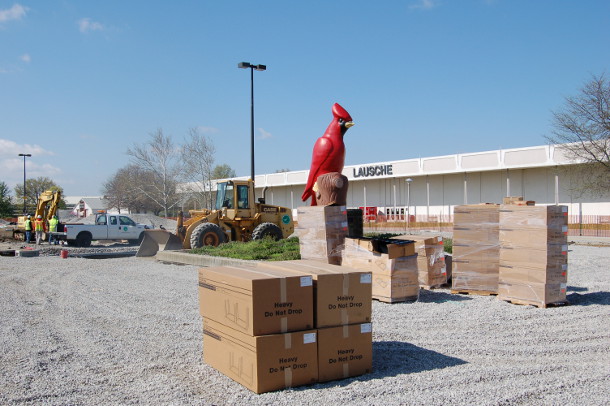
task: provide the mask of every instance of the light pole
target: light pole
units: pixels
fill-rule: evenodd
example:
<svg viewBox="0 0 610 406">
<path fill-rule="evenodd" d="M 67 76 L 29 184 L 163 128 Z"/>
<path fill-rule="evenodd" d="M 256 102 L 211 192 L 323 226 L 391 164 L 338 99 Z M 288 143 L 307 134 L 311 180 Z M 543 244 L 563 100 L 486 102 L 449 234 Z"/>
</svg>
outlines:
<svg viewBox="0 0 610 406">
<path fill-rule="evenodd" d="M 413 180 L 410 178 L 408 178 L 406 179 L 407 187 L 407 229 L 410 228 L 410 185 Z"/>
<path fill-rule="evenodd" d="M 251 176 L 253 183 L 255 179 L 254 148 L 254 101 L 253 72 L 254 70 L 261 71 L 266 71 L 266 65 L 254 65 L 247 62 L 240 62 L 237 67 L 242 69 L 251 68 Z"/>
<path fill-rule="evenodd" d="M 24 161 L 24 174 L 23 193 L 23 201 L 24 199 L 23 208 L 23 213 L 25 216 L 26 212 L 26 157 L 30 157 L 33 155 L 29 154 L 18 154 L 18 156 L 22 156 Z"/>
</svg>

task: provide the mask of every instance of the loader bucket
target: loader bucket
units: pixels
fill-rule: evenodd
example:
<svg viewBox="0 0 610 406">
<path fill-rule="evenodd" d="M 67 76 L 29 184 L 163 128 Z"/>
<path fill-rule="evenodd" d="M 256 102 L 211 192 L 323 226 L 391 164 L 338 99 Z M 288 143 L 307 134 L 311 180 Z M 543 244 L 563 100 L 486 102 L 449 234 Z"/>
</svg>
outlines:
<svg viewBox="0 0 610 406">
<path fill-rule="evenodd" d="M 136 257 L 147 257 L 154 256 L 159 250 L 163 251 L 170 250 L 179 250 L 183 248 L 182 241 L 174 234 L 165 230 L 144 230 L 144 237 L 136 254 Z"/>
</svg>

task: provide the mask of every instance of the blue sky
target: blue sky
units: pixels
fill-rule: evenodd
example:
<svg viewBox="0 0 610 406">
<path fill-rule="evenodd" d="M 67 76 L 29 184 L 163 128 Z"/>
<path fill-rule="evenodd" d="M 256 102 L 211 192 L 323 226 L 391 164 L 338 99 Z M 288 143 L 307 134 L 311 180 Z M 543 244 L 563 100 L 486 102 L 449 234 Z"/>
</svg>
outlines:
<svg viewBox="0 0 610 406">
<path fill-rule="evenodd" d="M 566 96 L 575 95 L 591 75 L 610 74 L 610 0 L 414 0 L 362 1 L 358 0 L 266 1 L 152 1 L 0 0 L 0 180 L 12 187 L 23 182 L 23 160 L 16 154 L 31 153 L 27 161 L 27 177 L 49 176 L 69 195 L 100 195 L 102 185 L 118 169 L 129 163 L 128 148 L 147 141 L 150 133 L 160 128 L 179 145 L 190 128 L 198 127 L 212 139 L 217 151 L 216 164 L 228 164 L 242 177 L 250 174 L 250 71 L 236 68 L 239 61 L 268 65 L 265 72 L 254 72 L 256 145 L 256 174 L 271 173 L 279 169 L 308 170 L 313 144 L 330 123 L 332 103 L 338 102 L 350 113 L 356 124 L 345 136 L 347 165 L 546 144 L 544 136 L 550 133 L 551 112 L 560 108 Z"/>
</svg>

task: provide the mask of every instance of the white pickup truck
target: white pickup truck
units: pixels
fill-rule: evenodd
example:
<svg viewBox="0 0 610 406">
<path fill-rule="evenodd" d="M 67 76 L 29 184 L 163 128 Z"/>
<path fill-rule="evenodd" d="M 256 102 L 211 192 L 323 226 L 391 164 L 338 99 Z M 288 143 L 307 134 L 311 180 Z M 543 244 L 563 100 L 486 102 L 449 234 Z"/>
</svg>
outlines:
<svg viewBox="0 0 610 406">
<path fill-rule="evenodd" d="M 63 231 L 52 233 L 59 240 L 65 240 L 69 245 L 73 245 L 81 247 L 90 247 L 92 240 L 127 240 L 131 243 L 138 244 L 142 241 L 144 234 L 144 230 L 148 228 L 146 225 L 138 224 L 129 217 L 121 214 L 108 214 L 104 213 L 97 216 L 94 224 L 63 224 Z"/>
</svg>

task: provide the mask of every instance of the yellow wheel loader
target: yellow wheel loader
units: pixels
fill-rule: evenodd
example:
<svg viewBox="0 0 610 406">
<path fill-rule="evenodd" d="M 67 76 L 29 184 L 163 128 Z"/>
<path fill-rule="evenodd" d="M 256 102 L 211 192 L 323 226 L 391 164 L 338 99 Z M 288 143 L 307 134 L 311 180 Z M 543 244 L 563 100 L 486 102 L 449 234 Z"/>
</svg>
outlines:
<svg viewBox="0 0 610 406">
<path fill-rule="evenodd" d="M 255 202 L 254 184 L 252 180 L 234 180 L 217 183 L 216 205 L 214 210 L 189 210 L 190 218 L 185 221 L 180 213 L 175 234 L 164 230 L 145 230 L 144 238 L 136 255 L 142 257 L 153 256 L 160 250 L 172 250 L 198 248 L 205 246 L 215 246 L 230 241 L 246 241 L 262 239 L 266 237 L 270 237 L 276 240 L 289 237 L 294 231 L 294 226 L 291 209 L 284 207 L 266 204 L 264 197 Z"/>
</svg>

